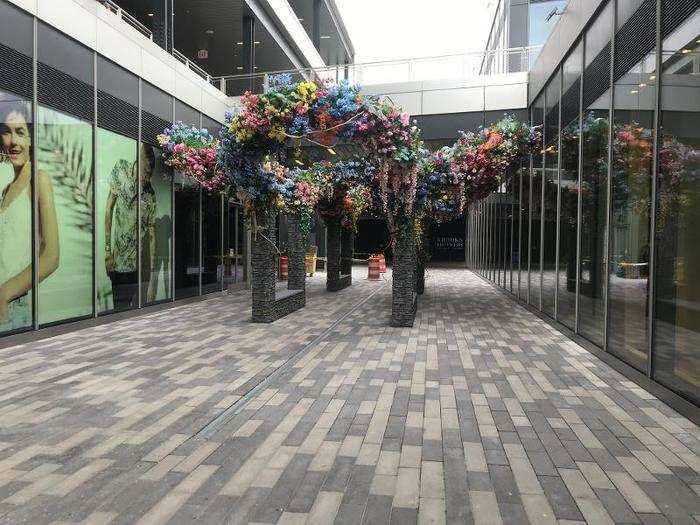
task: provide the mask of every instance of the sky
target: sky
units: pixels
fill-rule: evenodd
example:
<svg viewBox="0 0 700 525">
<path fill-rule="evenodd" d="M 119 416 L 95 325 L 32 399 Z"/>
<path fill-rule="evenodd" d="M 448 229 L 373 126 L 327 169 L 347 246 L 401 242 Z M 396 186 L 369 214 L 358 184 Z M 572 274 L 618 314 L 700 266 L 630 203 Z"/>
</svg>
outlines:
<svg viewBox="0 0 700 525">
<path fill-rule="evenodd" d="M 356 51 L 355 62 L 360 63 L 465 53 L 484 50 L 497 1 L 493 0 L 336 0 Z"/>
</svg>

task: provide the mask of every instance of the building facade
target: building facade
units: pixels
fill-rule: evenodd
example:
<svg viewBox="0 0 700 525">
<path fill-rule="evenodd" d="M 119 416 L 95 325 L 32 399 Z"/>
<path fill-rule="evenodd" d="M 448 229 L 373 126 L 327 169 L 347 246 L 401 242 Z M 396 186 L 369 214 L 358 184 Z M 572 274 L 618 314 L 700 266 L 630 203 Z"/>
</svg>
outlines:
<svg viewBox="0 0 700 525">
<path fill-rule="evenodd" d="M 205 193 L 187 178 L 164 167 L 156 136 L 176 120 L 216 132 L 235 102 L 204 68 L 212 65 L 212 73 L 232 74 L 242 63 L 248 72 L 325 65 L 321 53 L 344 62 L 352 57 L 327 2 L 309 2 L 317 46 L 291 5 L 286 2 L 205 2 L 194 0 L 139 2 L 95 0 L 0 0 L 0 134 L 2 141 L 0 168 L 0 338 L 5 345 L 40 330 L 45 334 L 119 312 L 129 312 L 247 284 L 247 233 L 242 208 L 230 199 Z M 215 38 L 228 40 L 227 56 L 215 54 L 220 47 Z M 238 49 L 250 51 L 249 61 L 245 62 Z M 239 16 L 240 25 L 231 24 L 230 16 Z M 295 10 L 309 7 L 294 1 Z"/>
<path fill-rule="evenodd" d="M 541 47 L 547 40 L 552 29 L 563 12 L 568 0 L 496 0 L 496 8 L 486 47 L 487 52 L 481 66 L 483 73 L 488 74 L 511 72 L 528 71 L 531 65 L 535 63 Z M 525 55 L 516 51 L 519 48 L 528 48 L 529 52 Z M 509 54 L 497 53 L 498 50 L 515 50 Z"/>
<path fill-rule="evenodd" d="M 591 2 L 571 0 L 531 72 L 529 100 L 531 122 L 542 126 L 544 140 L 542 154 L 534 155 L 499 191 L 469 209 L 467 263 L 485 277 L 602 354 L 628 376 L 659 389 L 680 403 L 700 404 L 700 276 L 696 275 L 700 262 L 698 231 L 700 199 L 700 3 L 696 0 L 610 0 Z"/>
</svg>

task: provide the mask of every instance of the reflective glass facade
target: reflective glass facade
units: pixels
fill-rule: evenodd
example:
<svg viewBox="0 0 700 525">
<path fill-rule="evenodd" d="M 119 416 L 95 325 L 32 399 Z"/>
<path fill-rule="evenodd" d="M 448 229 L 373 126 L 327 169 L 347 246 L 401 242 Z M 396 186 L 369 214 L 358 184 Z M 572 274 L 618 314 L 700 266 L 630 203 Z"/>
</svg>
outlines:
<svg viewBox="0 0 700 525">
<path fill-rule="evenodd" d="M 182 175 L 165 168 L 155 137 L 176 118 L 217 132 L 219 124 L 12 5 L 0 0 L 0 59 L 4 65 L 0 73 L 0 131 L 2 159 L 0 166 L 0 336 L 120 311 L 131 310 L 181 297 L 223 290 L 227 263 L 224 253 L 224 197 L 203 193 Z M 244 222 L 237 222 L 236 253 L 242 253 L 246 238 Z"/>
<path fill-rule="evenodd" d="M 700 279 L 700 232 L 700 185 L 700 7 L 697 2 L 678 2 L 671 0 L 611 0 L 600 9 L 531 106 L 532 121 L 543 126 L 544 148 L 527 162 L 529 168 L 513 176 L 504 193 L 495 193 L 469 210 L 467 263 L 485 277 L 615 357 L 696 404 L 700 402 Z M 500 257 L 493 251 L 491 230 L 499 227 L 499 218 L 490 211 L 505 202 L 507 211 L 500 215 L 510 222 L 510 257 Z M 512 272 L 512 281 L 497 278 L 499 270 Z"/>
</svg>

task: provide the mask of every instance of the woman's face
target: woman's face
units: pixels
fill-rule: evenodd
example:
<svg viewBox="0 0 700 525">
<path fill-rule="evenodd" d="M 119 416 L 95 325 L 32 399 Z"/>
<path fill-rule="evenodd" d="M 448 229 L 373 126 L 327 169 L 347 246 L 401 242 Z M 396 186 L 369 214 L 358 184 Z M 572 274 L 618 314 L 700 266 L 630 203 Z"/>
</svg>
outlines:
<svg viewBox="0 0 700 525">
<path fill-rule="evenodd" d="M 31 138 L 27 123 L 24 117 L 18 112 L 13 111 L 8 114 L 4 123 L 0 124 L 0 130 L 2 141 L 2 148 L 5 153 L 9 155 L 10 160 L 14 167 L 21 167 L 28 163 L 30 159 Z"/>
</svg>

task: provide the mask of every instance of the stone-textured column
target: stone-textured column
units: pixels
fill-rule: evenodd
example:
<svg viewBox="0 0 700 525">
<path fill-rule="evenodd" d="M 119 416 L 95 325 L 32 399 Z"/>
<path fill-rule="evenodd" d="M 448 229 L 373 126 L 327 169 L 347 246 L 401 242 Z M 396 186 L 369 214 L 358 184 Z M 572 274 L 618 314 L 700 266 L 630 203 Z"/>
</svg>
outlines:
<svg viewBox="0 0 700 525">
<path fill-rule="evenodd" d="M 292 216 L 287 216 L 287 229 L 289 264 L 288 289 L 293 290 L 305 290 L 306 269 L 305 268 L 306 243 L 302 234 L 298 217 Z"/>
<path fill-rule="evenodd" d="M 276 213 L 272 210 L 263 210 L 256 213 L 256 218 L 258 231 L 252 231 L 251 248 L 251 258 L 252 316 L 253 322 L 271 322 L 275 320 L 275 289 L 276 283 L 275 262 L 276 248 L 273 244 L 275 237 L 275 217 Z"/>
<path fill-rule="evenodd" d="M 425 285 L 425 263 L 419 259 L 417 266 L 416 290 L 419 295 L 421 295 L 424 293 Z"/>
<path fill-rule="evenodd" d="M 354 254 L 354 231 L 350 229 L 342 228 L 341 239 L 341 275 L 352 275 L 352 261 Z"/>
<path fill-rule="evenodd" d="M 327 248 L 326 246 L 327 260 L 326 268 L 327 274 L 327 291 L 337 291 L 341 272 L 340 264 L 341 254 L 341 231 L 340 220 L 337 218 L 326 218 L 325 221 L 327 229 Z"/>
<path fill-rule="evenodd" d="M 392 310 L 391 325 L 398 327 L 412 327 L 414 322 L 416 303 L 415 289 L 416 285 L 416 253 L 412 222 L 409 217 L 398 223 L 395 235 L 393 252 L 392 285 Z"/>
</svg>

